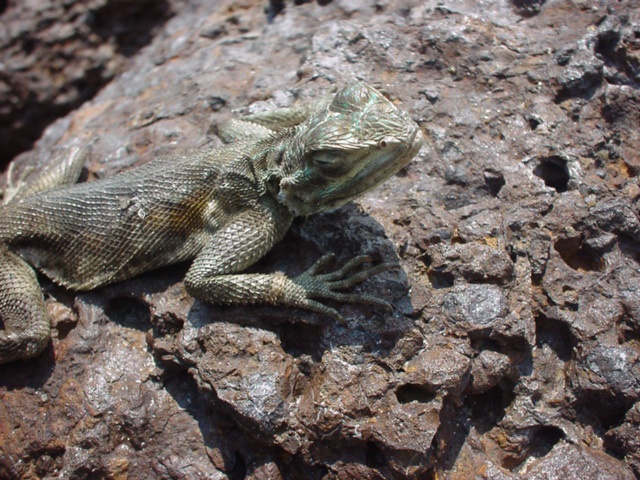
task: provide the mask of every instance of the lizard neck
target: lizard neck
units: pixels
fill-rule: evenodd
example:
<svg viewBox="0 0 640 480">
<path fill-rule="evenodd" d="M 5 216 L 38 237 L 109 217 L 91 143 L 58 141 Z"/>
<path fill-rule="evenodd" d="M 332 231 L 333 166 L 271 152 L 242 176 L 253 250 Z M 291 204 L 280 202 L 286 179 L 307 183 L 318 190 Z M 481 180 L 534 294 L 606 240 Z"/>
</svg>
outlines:
<svg viewBox="0 0 640 480">
<path fill-rule="evenodd" d="M 276 132 L 257 144 L 257 148 L 255 148 L 253 157 L 253 168 L 255 177 L 272 196 L 277 199 L 280 191 L 280 182 L 285 175 L 288 167 L 287 162 L 288 153 L 291 154 L 295 128 L 287 128 Z"/>
</svg>

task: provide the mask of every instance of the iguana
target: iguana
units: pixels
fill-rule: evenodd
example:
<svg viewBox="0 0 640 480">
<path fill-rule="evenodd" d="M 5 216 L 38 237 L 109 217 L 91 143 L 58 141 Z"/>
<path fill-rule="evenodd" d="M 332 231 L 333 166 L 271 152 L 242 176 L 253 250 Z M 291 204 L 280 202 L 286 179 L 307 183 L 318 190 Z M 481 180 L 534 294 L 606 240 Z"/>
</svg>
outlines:
<svg viewBox="0 0 640 480">
<path fill-rule="evenodd" d="M 30 184 L 21 186 L 0 210 L 0 317 L 4 328 L 0 332 L 0 363 L 37 356 L 50 340 L 50 323 L 36 275 L 36 269 L 64 287 L 75 290 L 89 290 L 177 262 L 193 260 L 184 280 L 186 291 L 194 297 L 215 304 L 273 304 L 309 309 L 342 320 L 340 313 L 315 299 L 370 303 L 389 306 L 375 297 L 340 292 L 389 268 L 389 264 L 361 267 L 371 259 L 359 255 L 334 272 L 322 273 L 331 258 L 326 255 L 300 276 L 291 278 L 282 273 L 252 274 L 240 273 L 265 255 L 284 235 L 295 216 L 306 216 L 341 206 L 382 183 L 408 163 L 420 149 L 423 140 L 418 125 L 377 90 L 364 83 L 352 83 L 313 108 L 299 107 L 252 115 L 231 123 L 221 134 L 227 145 L 159 159 L 105 179 L 76 184 L 87 150 L 75 147 Z"/>
</svg>

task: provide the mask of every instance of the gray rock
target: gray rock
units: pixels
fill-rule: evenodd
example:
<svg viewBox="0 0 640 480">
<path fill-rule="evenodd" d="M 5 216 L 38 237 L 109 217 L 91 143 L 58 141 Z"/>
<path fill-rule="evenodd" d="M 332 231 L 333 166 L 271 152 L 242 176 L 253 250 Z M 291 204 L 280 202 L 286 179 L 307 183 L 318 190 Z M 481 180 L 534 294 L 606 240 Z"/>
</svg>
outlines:
<svg viewBox="0 0 640 480">
<path fill-rule="evenodd" d="M 51 348 L 37 360 L 0 366 L 0 478 L 265 478 L 353 479 L 421 478 L 570 479 L 633 478 L 640 475 L 639 445 L 640 269 L 638 36 L 640 16 L 628 1 L 608 8 L 587 2 L 502 1 L 468 2 L 273 2 L 266 13 L 262 2 L 117 2 L 90 0 L 82 2 L 10 2 L 1 14 L 0 141 L 5 161 L 29 146 L 50 122 L 33 148 L 16 158 L 16 176 L 29 166 L 39 166 L 69 141 L 92 144 L 84 176 L 89 182 L 171 152 L 218 143 L 216 124 L 239 114 L 311 100 L 356 78 L 379 85 L 423 127 L 426 147 L 406 169 L 356 204 L 300 221 L 255 270 L 300 273 L 324 253 L 335 252 L 340 262 L 363 252 L 402 266 L 356 287 L 393 303 L 392 315 L 360 305 L 339 306 L 350 328 L 308 312 L 266 307 L 217 307 L 193 301 L 181 285 L 187 266 L 179 265 L 91 293 L 75 294 L 42 281 L 55 334 Z M 140 10 L 150 15 L 132 22 Z"/>
</svg>

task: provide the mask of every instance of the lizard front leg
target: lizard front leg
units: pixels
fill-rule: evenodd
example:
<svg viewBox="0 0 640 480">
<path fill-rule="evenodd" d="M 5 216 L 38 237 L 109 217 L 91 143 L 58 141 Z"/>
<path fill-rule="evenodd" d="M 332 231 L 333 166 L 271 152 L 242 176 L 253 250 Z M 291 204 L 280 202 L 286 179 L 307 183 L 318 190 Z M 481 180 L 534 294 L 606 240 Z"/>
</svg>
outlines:
<svg viewBox="0 0 640 480">
<path fill-rule="evenodd" d="M 43 295 L 37 280 L 35 271 L 20 257 L 3 246 L 0 249 L 0 318 L 4 327 L 0 332 L 0 364 L 24 358 L 29 358 L 37 355 L 46 347 L 50 337 L 50 322 L 46 312 Z"/>
<path fill-rule="evenodd" d="M 332 259 L 331 255 L 324 256 L 311 268 L 297 277 L 291 278 L 280 272 L 271 274 L 245 274 L 239 273 L 257 261 L 284 235 L 292 220 L 291 215 L 281 207 L 274 205 L 273 209 L 250 210 L 246 211 L 212 236 L 211 240 L 194 261 L 185 279 L 185 287 L 192 296 L 213 304 L 269 304 L 303 308 L 330 316 L 344 323 L 344 319 L 338 312 L 314 299 L 321 298 L 345 302 L 368 303 L 390 309 L 389 303 L 368 295 L 349 294 L 339 292 L 384 271 L 398 266 L 385 264 L 356 271 L 371 258 L 365 256 L 356 257 L 341 268 L 329 273 L 320 273 Z"/>
</svg>

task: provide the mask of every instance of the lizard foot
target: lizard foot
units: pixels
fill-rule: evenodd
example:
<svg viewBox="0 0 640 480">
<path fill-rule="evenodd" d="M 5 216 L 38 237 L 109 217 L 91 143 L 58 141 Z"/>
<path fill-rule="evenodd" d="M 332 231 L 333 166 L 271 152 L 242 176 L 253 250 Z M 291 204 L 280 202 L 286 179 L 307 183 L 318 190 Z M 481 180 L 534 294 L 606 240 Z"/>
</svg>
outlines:
<svg viewBox="0 0 640 480">
<path fill-rule="evenodd" d="M 355 271 L 362 265 L 372 261 L 371 257 L 366 255 L 359 256 L 354 258 L 338 269 L 327 273 L 321 273 L 336 257 L 332 254 L 327 254 L 322 257 L 308 270 L 291 280 L 296 287 L 295 298 L 295 304 L 300 307 L 315 311 L 330 316 L 346 326 L 347 323 L 343 316 L 336 310 L 312 299 L 319 298 L 334 300 L 343 303 L 360 303 L 372 305 L 382 308 L 388 312 L 392 312 L 392 307 L 388 302 L 367 294 L 354 294 L 344 293 L 340 291 L 351 287 L 356 284 L 383 272 L 399 268 L 399 264 L 386 263 L 368 267 L 359 271 Z"/>
</svg>

